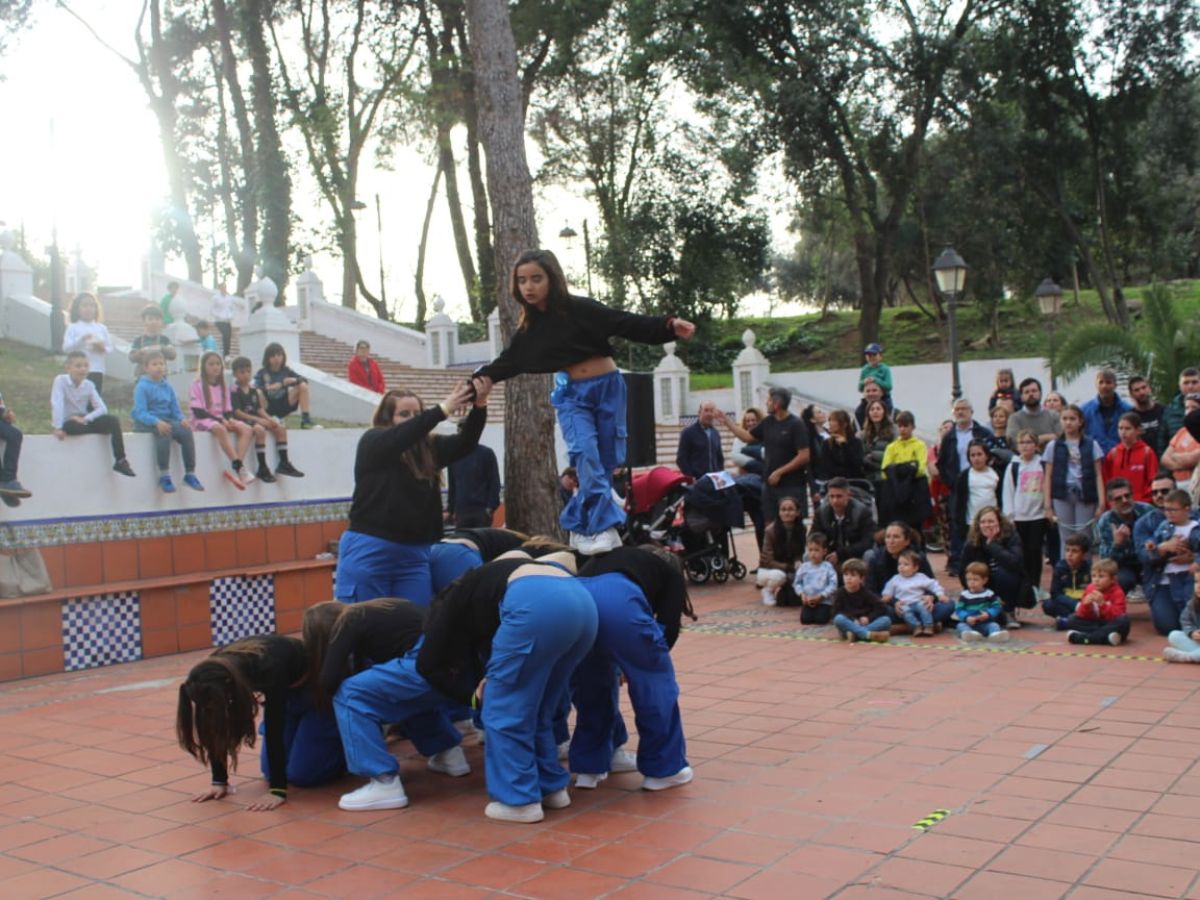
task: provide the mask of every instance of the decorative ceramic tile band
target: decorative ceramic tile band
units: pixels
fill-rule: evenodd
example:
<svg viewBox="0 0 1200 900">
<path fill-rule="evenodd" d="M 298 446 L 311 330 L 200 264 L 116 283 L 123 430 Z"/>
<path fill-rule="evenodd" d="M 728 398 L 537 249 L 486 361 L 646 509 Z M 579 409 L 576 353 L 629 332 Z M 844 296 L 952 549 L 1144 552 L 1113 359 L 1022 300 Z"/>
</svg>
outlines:
<svg viewBox="0 0 1200 900">
<path fill-rule="evenodd" d="M 350 504 L 348 500 L 315 501 L 215 508 L 206 510 L 171 513 L 147 513 L 98 517 L 33 521 L 17 525 L 0 526 L 0 551 L 100 541 L 147 538 L 216 531 L 342 520 L 347 518 Z"/>
</svg>

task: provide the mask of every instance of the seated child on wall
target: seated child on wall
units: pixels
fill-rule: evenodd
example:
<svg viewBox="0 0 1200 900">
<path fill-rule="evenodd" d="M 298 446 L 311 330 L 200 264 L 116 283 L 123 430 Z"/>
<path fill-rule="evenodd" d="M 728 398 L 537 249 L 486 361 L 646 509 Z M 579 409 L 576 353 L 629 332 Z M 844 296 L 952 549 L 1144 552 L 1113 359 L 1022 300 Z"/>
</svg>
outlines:
<svg viewBox="0 0 1200 900">
<path fill-rule="evenodd" d="M 172 440 L 180 444 L 185 469 L 184 483 L 193 490 L 203 491 L 204 487 L 194 473 L 196 461 L 194 439 L 189 423 L 184 419 L 174 390 L 166 379 L 166 364 L 162 351 L 154 349 L 145 352 L 142 363 L 144 370 L 135 387 L 132 415 L 134 431 L 153 434 L 160 489 L 165 493 L 173 493 L 176 489 L 170 474 L 170 449 Z"/>
<path fill-rule="evenodd" d="M 128 359 L 136 364 L 135 378 L 140 377 L 144 370 L 145 359 L 148 353 L 153 350 L 159 351 L 167 362 L 176 359 L 176 350 L 171 341 L 162 331 L 165 326 L 163 314 L 158 305 L 149 305 L 141 313 L 144 332 L 132 341 Z"/>
<path fill-rule="evenodd" d="M 987 586 L 990 574 L 989 566 L 985 563 L 977 561 L 968 564 L 965 570 L 967 589 L 961 592 L 955 606 L 954 617 L 957 622 L 956 630 L 960 638 L 967 643 L 986 639 L 993 643 L 1006 642 L 1009 638 L 1008 631 L 999 624 L 1003 613 L 1003 604 L 1000 598 Z"/>
<path fill-rule="evenodd" d="M 1119 645 L 1127 639 L 1131 623 L 1126 613 L 1126 600 L 1124 592 L 1117 581 L 1118 565 L 1113 559 L 1099 559 L 1092 565 L 1092 580 L 1087 586 L 1073 616 L 1068 620 L 1068 641 L 1073 644 L 1102 644 Z"/>
<path fill-rule="evenodd" d="M 832 605 L 833 623 L 842 639 L 852 642 L 863 640 L 886 643 L 889 639 L 891 619 L 881 598 L 865 587 L 867 567 L 861 559 L 848 559 L 841 566 L 843 586 L 835 591 Z"/>
<path fill-rule="evenodd" d="M 65 373 L 57 375 L 52 383 L 51 400 L 51 418 L 56 438 L 63 440 L 68 436 L 87 434 L 109 434 L 114 463 L 113 470 L 128 477 L 135 475 L 126 458 L 121 425 L 116 416 L 110 414 L 93 381 L 88 378 L 90 364 L 85 351 L 75 350 L 67 354 Z"/>
<path fill-rule="evenodd" d="M 1066 630 L 1069 618 L 1074 614 L 1090 576 L 1089 560 L 1090 542 L 1085 534 L 1077 533 L 1068 536 L 1065 542 L 1064 556 L 1054 565 L 1050 586 L 1049 597 L 1041 603 L 1045 614 L 1055 620 L 1057 630 Z"/>
<path fill-rule="evenodd" d="M 235 382 L 230 397 L 234 418 L 252 426 L 255 442 L 258 467 L 256 477 L 265 484 L 277 481 L 266 461 L 266 435 L 269 431 L 274 437 L 278 458 L 276 474 L 302 478 L 304 473 L 293 466 L 288 457 L 288 433 L 285 423 L 266 414 L 266 401 L 262 391 L 254 384 L 252 361 L 245 357 L 239 357 L 233 361 L 232 370 Z"/>
<path fill-rule="evenodd" d="M 938 581 L 918 571 L 922 559 L 915 550 L 909 549 L 901 552 L 897 564 L 898 574 L 890 579 L 885 586 L 882 595 L 885 603 L 894 604 L 897 612 L 912 628 L 914 636 L 932 636 L 934 632 L 931 610 L 925 603 L 925 594 L 933 594 L 939 601 L 946 601 L 946 593 Z"/>
<path fill-rule="evenodd" d="M 792 588 L 800 603 L 800 624 L 824 625 L 830 622 L 833 596 L 837 588 L 837 573 L 832 564 L 824 560 L 829 546 L 825 534 L 816 533 L 808 535 L 806 547 L 807 558 L 797 570 Z"/>
<path fill-rule="evenodd" d="M 4 442 L 4 452 L 0 460 L 0 501 L 10 507 L 20 506 L 21 500 L 32 496 L 31 492 L 24 488 L 18 480 L 18 466 L 23 437 L 23 432 L 14 425 L 15 413 L 5 405 L 2 394 L 0 396 L 0 442 Z"/>
</svg>

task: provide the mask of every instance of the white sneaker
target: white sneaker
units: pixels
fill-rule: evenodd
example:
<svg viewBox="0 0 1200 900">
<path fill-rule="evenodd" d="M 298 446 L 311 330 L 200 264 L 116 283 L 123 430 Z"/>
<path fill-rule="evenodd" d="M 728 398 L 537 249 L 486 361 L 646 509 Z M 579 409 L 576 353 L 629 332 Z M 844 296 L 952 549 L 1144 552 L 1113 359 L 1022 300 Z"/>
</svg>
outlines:
<svg viewBox="0 0 1200 900">
<path fill-rule="evenodd" d="M 428 760 L 427 767 L 432 771 L 454 777 L 465 776 L 471 772 L 471 768 L 465 757 L 461 746 L 455 746 L 431 756 Z"/>
<path fill-rule="evenodd" d="M 1171 662 L 1182 663 L 1200 663 L 1200 657 L 1194 657 L 1189 653 L 1174 647 L 1168 646 L 1163 651 L 1163 655 L 1165 659 Z"/>
<path fill-rule="evenodd" d="M 501 821 L 520 823 L 535 823 L 544 820 L 544 811 L 541 803 L 533 803 L 516 806 L 506 804 L 496 801 L 491 801 L 485 808 L 485 815 L 489 818 Z"/>
<path fill-rule="evenodd" d="M 594 535 L 578 535 L 574 547 L 581 554 L 590 556 L 597 555 L 615 550 L 621 546 L 620 536 L 615 528 L 611 528 Z"/>
<path fill-rule="evenodd" d="M 1010 640 L 1010 636 L 1007 630 L 998 630 L 989 635 L 987 639 L 989 643 L 1005 643 Z"/>
<path fill-rule="evenodd" d="M 453 721 L 453 725 L 463 737 L 466 737 L 478 734 L 482 734 L 481 730 L 477 728 L 472 718 L 467 718 L 461 720 Z"/>
<path fill-rule="evenodd" d="M 615 773 L 620 773 L 637 771 L 637 758 L 634 752 L 619 747 L 614 753 L 610 767 L 610 772 Z"/>
<path fill-rule="evenodd" d="M 1148 602 L 1144 591 L 1141 585 L 1136 585 L 1127 595 L 1127 602 L 1134 603 Z"/>
<path fill-rule="evenodd" d="M 557 745 L 557 756 L 559 761 L 564 761 L 568 759 L 569 755 L 570 740 L 569 739 Z"/>
<path fill-rule="evenodd" d="M 764 606 L 773 607 L 776 605 L 776 600 L 775 593 L 768 587 L 761 588 L 761 599 Z"/>
<path fill-rule="evenodd" d="M 354 791 L 341 796 L 338 804 L 341 809 L 351 811 L 364 811 L 405 808 L 409 803 L 399 776 L 395 775 L 386 780 L 379 778 L 373 778 L 366 784 Z"/>
<path fill-rule="evenodd" d="M 691 767 L 686 766 L 673 775 L 662 778 L 656 778 L 646 777 L 643 782 L 642 789 L 652 791 L 659 791 L 686 784 L 692 780 L 694 774 Z"/>
<path fill-rule="evenodd" d="M 256 474 L 247 467 L 243 467 L 238 474 L 240 479 L 245 486 L 248 486 L 257 480 Z"/>
<path fill-rule="evenodd" d="M 561 809 L 569 807 L 572 804 L 568 789 L 564 788 L 543 796 L 542 801 L 542 806 L 551 809 Z"/>
<path fill-rule="evenodd" d="M 607 779 L 609 772 L 592 774 L 586 773 L 581 773 L 576 775 L 575 785 L 577 789 L 596 789 L 600 783 Z"/>
<path fill-rule="evenodd" d="M 965 642 L 977 642 L 982 640 L 983 636 L 977 631 L 973 629 L 960 632 L 960 639 Z"/>
</svg>

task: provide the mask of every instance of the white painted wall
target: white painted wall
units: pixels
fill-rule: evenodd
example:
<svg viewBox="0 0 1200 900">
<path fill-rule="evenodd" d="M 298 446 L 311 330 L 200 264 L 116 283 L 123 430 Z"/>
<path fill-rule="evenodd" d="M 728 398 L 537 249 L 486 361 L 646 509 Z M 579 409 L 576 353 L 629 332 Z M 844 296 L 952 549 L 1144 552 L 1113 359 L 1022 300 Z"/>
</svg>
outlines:
<svg viewBox="0 0 1200 900">
<path fill-rule="evenodd" d="M 0 298 L 0 335 L 10 340 L 42 349 L 49 350 L 51 341 L 50 327 L 51 305 L 31 295 L 11 294 Z"/>
<path fill-rule="evenodd" d="M 381 320 L 338 305 L 322 301 L 312 301 L 309 305 L 308 328 L 318 333 L 354 345 L 359 339 L 366 339 L 370 344 L 373 352 L 405 364 L 417 367 L 426 367 L 426 336 L 421 332 Z"/>
</svg>

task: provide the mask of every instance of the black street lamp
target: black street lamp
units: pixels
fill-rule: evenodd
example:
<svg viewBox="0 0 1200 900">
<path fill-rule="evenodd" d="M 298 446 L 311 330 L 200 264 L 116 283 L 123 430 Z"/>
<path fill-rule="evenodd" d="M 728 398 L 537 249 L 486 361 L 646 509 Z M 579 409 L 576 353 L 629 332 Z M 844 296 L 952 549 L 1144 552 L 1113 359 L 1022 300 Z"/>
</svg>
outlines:
<svg viewBox="0 0 1200 900">
<path fill-rule="evenodd" d="M 592 297 L 591 254 L 590 238 L 587 220 L 583 221 L 583 230 L 585 257 L 585 261 L 588 295 Z M 569 248 L 574 238 L 579 234 L 567 223 L 559 233 L 559 237 L 567 242 Z"/>
<path fill-rule="evenodd" d="M 952 247 L 946 247 L 933 264 L 932 269 L 940 292 L 946 297 L 949 316 L 949 337 L 952 371 L 952 402 L 961 398 L 962 394 L 959 366 L 959 353 L 956 317 L 956 299 L 963 293 L 968 266 Z"/>
<path fill-rule="evenodd" d="M 1041 314 L 1048 319 L 1050 336 L 1050 360 L 1051 390 L 1057 390 L 1056 374 L 1054 368 L 1054 359 L 1056 352 L 1055 334 L 1057 321 L 1062 307 L 1062 290 L 1060 286 L 1047 276 L 1036 288 L 1035 293 Z"/>
</svg>

